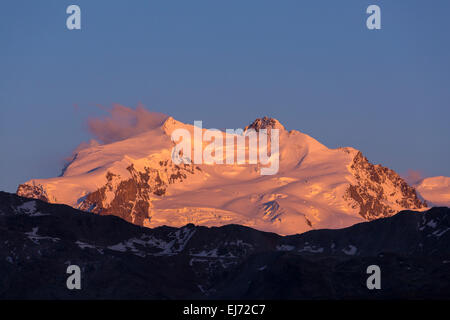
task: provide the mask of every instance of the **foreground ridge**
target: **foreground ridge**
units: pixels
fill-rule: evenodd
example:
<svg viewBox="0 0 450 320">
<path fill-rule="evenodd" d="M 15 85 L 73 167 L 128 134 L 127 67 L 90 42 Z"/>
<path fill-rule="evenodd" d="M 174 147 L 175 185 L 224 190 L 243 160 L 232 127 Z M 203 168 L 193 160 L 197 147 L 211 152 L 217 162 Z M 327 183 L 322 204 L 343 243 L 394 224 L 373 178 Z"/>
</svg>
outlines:
<svg viewBox="0 0 450 320">
<path fill-rule="evenodd" d="M 285 236 L 259 231 L 239 225 L 230 225 L 210 228 L 191 224 L 178 228 L 164 226 L 152 229 L 136 226 L 114 216 L 102 216 L 77 210 L 65 205 L 57 205 L 0 192 L 0 259 L 0 269 L 5 276 L 0 291 L 0 299 L 114 299 L 118 298 L 149 299 L 292 299 L 450 298 L 450 209 L 444 207 L 431 209 L 425 212 L 403 211 L 391 217 L 362 223 L 343 229 L 310 231 L 299 235 Z M 369 291 L 365 286 L 367 265 L 378 264 L 382 271 L 382 290 Z M 82 273 L 82 290 L 68 290 L 65 285 L 67 277 L 66 268 L 72 264 L 80 266 Z"/>
</svg>

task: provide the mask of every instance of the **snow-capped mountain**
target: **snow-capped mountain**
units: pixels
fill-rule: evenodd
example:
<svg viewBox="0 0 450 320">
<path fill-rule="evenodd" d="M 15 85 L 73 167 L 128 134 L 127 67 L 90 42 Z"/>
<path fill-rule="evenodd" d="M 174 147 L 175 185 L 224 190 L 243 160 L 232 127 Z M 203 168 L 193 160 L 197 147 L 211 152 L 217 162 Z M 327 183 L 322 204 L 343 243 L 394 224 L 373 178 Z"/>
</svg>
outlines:
<svg viewBox="0 0 450 320">
<path fill-rule="evenodd" d="M 153 227 L 164 225 L 179 227 L 189 223 L 208 226 L 218 226 L 233 223 L 282 234 L 294 234 L 313 229 L 346 227 L 362 221 L 386 217 L 405 209 L 424 209 L 428 205 L 417 196 L 415 189 L 409 185 L 394 171 L 380 165 L 373 165 L 357 150 L 351 147 L 330 149 L 306 134 L 295 130 L 288 131 L 275 119 L 267 118 L 257 119 L 244 129 L 279 129 L 279 169 L 277 175 L 260 175 L 261 164 L 232 165 L 218 164 L 174 164 L 171 155 L 174 144 L 170 134 L 176 129 L 185 129 L 194 136 L 194 126 L 182 123 L 170 117 L 160 125 L 143 133 L 121 141 L 90 147 L 79 151 L 65 168 L 62 175 L 56 178 L 31 180 L 18 186 L 17 195 L 39 199 L 52 203 L 63 203 L 79 209 L 104 215 L 112 214 L 138 225 Z M 209 143 L 203 142 L 203 149 Z"/>
<path fill-rule="evenodd" d="M 436 206 L 445 206 L 450 207 L 450 177 L 438 176 L 436 177 L 431 177 L 423 179 L 418 183 L 415 186 L 416 189 L 423 198 L 426 199 L 429 204 Z"/>
</svg>

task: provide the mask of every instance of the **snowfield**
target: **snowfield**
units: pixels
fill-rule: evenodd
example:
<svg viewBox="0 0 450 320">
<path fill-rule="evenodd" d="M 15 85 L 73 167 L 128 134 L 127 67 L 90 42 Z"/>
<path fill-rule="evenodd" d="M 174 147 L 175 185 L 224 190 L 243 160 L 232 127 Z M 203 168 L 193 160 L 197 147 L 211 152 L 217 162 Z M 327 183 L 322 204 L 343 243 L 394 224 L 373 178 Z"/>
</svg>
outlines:
<svg viewBox="0 0 450 320">
<path fill-rule="evenodd" d="M 443 206 L 450 207 L 450 177 L 439 176 L 435 177 L 430 177 L 424 179 L 415 186 L 417 190 L 423 198 L 427 200 L 431 205 L 438 206 Z"/>
</svg>

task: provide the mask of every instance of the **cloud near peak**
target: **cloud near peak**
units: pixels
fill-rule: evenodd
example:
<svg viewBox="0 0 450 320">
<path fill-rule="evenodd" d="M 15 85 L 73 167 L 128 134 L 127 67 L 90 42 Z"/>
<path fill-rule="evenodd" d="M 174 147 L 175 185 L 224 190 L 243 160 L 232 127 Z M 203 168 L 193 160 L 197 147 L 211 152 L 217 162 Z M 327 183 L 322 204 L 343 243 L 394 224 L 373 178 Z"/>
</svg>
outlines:
<svg viewBox="0 0 450 320">
<path fill-rule="evenodd" d="M 157 112 L 152 112 L 139 105 L 134 109 L 118 104 L 114 104 L 112 108 L 107 109 L 108 115 L 102 118 L 94 118 L 88 119 L 88 129 L 95 139 L 105 144 L 126 139 L 157 127 L 161 125 L 168 117 L 167 115 Z"/>
<path fill-rule="evenodd" d="M 402 175 L 406 182 L 411 185 L 414 185 L 420 182 L 424 177 L 423 173 L 421 172 L 422 171 L 409 169 L 406 173 Z"/>
</svg>

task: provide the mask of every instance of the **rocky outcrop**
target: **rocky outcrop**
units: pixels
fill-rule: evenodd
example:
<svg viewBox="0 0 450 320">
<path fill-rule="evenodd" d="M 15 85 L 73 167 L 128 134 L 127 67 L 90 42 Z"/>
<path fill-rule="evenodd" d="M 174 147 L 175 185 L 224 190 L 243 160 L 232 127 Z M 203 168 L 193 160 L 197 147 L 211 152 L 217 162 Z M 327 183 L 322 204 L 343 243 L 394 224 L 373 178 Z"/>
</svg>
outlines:
<svg viewBox="0 0 450 320">
<path fill-rule="evenodd" d="M 37 199 L 48 202 L 51 202 L 45 190 L 42 185 L 41 185 L 20 184 L 16 192 L 19 196 L 23 196 L 24 197 Z"/>
<path fill-rule="evenodd" d="M 169 160 L 159 161 L 158 166 L 151 168 L 145 166 L 143 171 L 137 170 L 133 164 L 127 167 L 130 177 L 124 178 L 114 172 L 108 171 L 105 176 L 107 182 L 105 185 L 79 199 L 75 207 L 81 210 L 102 215 L 115 215 L 127 221 L 141 226 L 151 219 L 151 196 L 161 197 L 165 195 L 170 184 L 181 183 L 191 175 L 202 172 L 200 168 L 191 164 L 185 164 L 175 165 Z M 42 185 L 20 184 L 16 193 L 20 196 L 37 199 L 52 203 L 58 203 L 58 199 L 50 199 Z"/>
<path fill-rule="evenodd" d="M 354 158 L 350 166 L 350 171 L 358 183 L 350 184 L 344 197 L 350 204 L 354 208 L 359 208 L 359 213 L 364 219 L 371 220 L 383 217 L 389 217 L 401 209 L 420 209 L 428 207 L 426 202 L 419 199 L 414 188 L 410 186 L 394 171 L 380 165 L 373 165 L 363 155 L 359 151 Z"/>
<path fill-rule="evenodd" d="M 144 167 L 144 171 L 139 171 L 131 164 L 127 169 L 132 177 L 124 180 L 112 172 L 108 172 L 106 176 L 107 182 L 105 186 L 87 195 L 80 203 L 79 209 L 103 215 L 115 215 L 134 224 L 140 225 L 144 225 L 146 221 L 151 219 L 151 196 L 165 196 L 169 184 L 180 183 L 189 177 L 202 169 L 190 164 L 173 165 L 170 160 L 159 161 L 159 167 L 155 168 Z"/>
<path fill-rule="evenodd" d="M 244 131 L 252 129 L 258 132 L 262 129 L 266 129 L 270 132 L 270 129 L 276 129 L 283 130 L 285 129 L 283 125 L 276 119 L 265 116 L 265 117 L 256 119 L 249 125 L 245 127 Z"/>
</svg>

